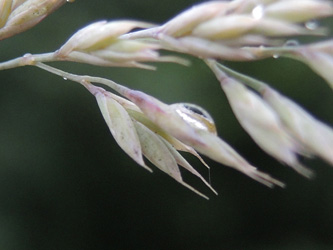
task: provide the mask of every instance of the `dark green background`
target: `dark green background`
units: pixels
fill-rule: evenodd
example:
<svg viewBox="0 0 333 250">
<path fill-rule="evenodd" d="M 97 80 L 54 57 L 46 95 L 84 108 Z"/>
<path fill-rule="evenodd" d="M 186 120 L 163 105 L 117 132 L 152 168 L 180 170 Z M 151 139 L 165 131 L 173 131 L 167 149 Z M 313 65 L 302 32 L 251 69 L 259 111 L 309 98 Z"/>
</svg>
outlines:
<svg viewBox="0 0 333 250">
<path fill-rule="evenodd" d="M 216 197 L 198 181 L 185 173 L 185 179 L 211 197 L 210 202 L 202 199 L 156 169 L 152 175 L 134 163 L 121 151 L 111 136 L 93 97 L 79 85 L 31 67 L 0 71 L 0 250 L 43 249 L 268 249 L 333 249 L 333 168 L 319 159 L 304 162 L 316 171 L 317 175 L 313 181 L 308 181 L 263 153 L 251 140 L 238 124 L 217 81 L 207 67 L 198 60 L 190 57 L 194 64 L 188 68 L 176 65 L 158 64 L 158 70 L 153 72 L 134 69 L 104 68 L 66 63 L 52 64 L 71 72 L 107 77 L 127 86 L 144 91 L 168 103 L 191 102 L 205 107 L 215 118 L 220 135 L 224 138 L 252 163 L 287 183 L 287 189 L 269 189 L 231 169 L 206 159 L 211 166 L 211 182 L 220 194 Z M 136 1 L 77 0 L 73 5 L 68 3 L 32 30 L 0 42 L 0 60 L 4 61 L 28 53 L 41 53 L 55 50 L 77 29 L 94 21 L 103 19 L 132 18 L 160 23 L 197 1 L 154 1 L 150 0 Z M 333 122 L 332 108 L 333 104 L 332 91 L 325 82 L 300 63 L 284 59 L 270 59 L 259 62 L 227 64 L 234 68 L 268 82 L 283 93 L 300 103 L 319 118 L 329 124 Z M 208 171 L 193 157 L 188 158 L 205 177 Z M 325 24 L 333 27 L 331 20 L 325 20 Z"/>
</svg>

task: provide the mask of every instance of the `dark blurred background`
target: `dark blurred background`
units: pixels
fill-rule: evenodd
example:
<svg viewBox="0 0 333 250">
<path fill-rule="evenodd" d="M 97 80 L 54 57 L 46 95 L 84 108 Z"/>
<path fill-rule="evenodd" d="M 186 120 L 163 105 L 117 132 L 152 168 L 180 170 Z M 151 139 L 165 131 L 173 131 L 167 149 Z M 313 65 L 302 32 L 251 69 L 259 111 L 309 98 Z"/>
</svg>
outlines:
<svg viewBox="0 0 333 250">
<path fill-rule="evenodd" d="M 211 183 L 220 194 L 216 197 L 196 179 L 185 173 L 184 178 L 211 198 L 208 202 L 186 189 L 157 169 L 151 174 L 141 168 L 125 155 L 112 138 L 93 97 L 80 85 L 60 78 L 33 67 L 18 68 L 0 72 L 0 250 L 60 249 L 64 250 L 91 249 L 333 249 L 333 168 L 319 159 L 304 161 L 317 172 L 315 180 L 305 179 L 265 154 L 257 147 L 237 122 L 216 79 L 203 63 L 194 58 L 189 58 L 193 62 L 190 68 L 169 64 L 158 64 L 158 71 L 148 71 L 133 69 L 104 68 L 68 63 L 57 63 L 53 65 L 71 72 L 106 77 L 133 88 L 142 90 L 168 103 L 189 102 L 199 104 L 210 112 L 215 119 L 220 135 L 252 163 L 261 169 L 286 182 L 287 189 L 268 189 L 230 168 L 217 164 L 205 158 L 211 167 Z M 41 53 L 55 50 L 76 30 L 94 21 L 105 19 L 129 18 L 161 23 L 197 1 L 190 0 L 146 1 L 121 0 L 117 1 L 96 0 L 92 1 L 79 0 L 72 4 L 67 4 L 34 28 L 0 43 L 0 60 L 4 61 L 28 53 Z M 332 91 L 324 81 L 305 66 L 297 62 L 285 59 L 268 59 L 260 62 L 242 63 L 226 63 L 231 67 L 267 82 L 286 95 L 294 99 L 317 117 L 329 124 L 333 124 L 333 104 Z M 209 172 L 194 158 L 189 156 L 189 161 L 207 178 Z M 333 27 L 332 19 L 321 21 L 325 25 Z"/>
</svg>

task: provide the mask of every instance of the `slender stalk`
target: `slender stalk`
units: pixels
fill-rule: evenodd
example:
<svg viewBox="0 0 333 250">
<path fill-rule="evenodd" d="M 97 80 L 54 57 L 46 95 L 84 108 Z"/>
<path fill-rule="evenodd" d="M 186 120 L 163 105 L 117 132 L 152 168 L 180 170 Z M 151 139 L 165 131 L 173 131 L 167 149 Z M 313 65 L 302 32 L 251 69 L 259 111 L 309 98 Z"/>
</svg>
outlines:
<svg viewBox="0 0 333 250">
<path fill-rule="evenodd" d="M 111 80 L 99 77 L 95 77 L 84 75 L 78 75 L 66 72 L 40 62 L 38 62 L 34 65 L 44 70 L 59 76 L 63 78 L 64 79 L 69 80 L 80 83 L 81 84 L 86 87 L 88 83 L 99 83 L 105 85 L 109 87 L 120 94 L 126 97 L 127 96 L 130 89 L 124 86 L 118 84 Z"/>
<path fill-rule="evenodd" d="M 59 61 L 60 59 L 56 57 L 56 53 L 52 52 L 51 53 L 35 54 L 34 55 L 30 54 L 25 54 L 24 56 L 20 57 L 4 62 L 0 63 L 0 70 L 4 70 L 13 68 L 31 65 L 33 65 L 37 62 L 44 62 Z"/>
<path fill-rule="evenodd" d="M 262 93 L 269 87 L 267 84 L 261 81 L 255 79 L 248 76 L 235 71 L 213 60 L 205 60 L 205 61 L 214 72 L 219 69 L 220 69 L 225 73 L 225 77 L 230 76 L 238 80 L 257 91 L 257 92 Z M 221 74 L 220 70 L 218 74 Z"/>
</svg>

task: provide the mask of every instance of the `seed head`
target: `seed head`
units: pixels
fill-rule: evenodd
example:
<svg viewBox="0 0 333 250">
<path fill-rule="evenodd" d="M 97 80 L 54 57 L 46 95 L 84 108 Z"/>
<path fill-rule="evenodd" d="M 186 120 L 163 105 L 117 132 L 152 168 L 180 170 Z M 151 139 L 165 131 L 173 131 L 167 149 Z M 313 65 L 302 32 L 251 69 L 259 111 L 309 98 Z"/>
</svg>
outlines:
<svg viewBox="0 0 333 250">
<path fill-rule="evenodd" d="M 192 153 L 202 160 L 192 148 L 180 142 L 148 119 L 144 113 L 133 103 L 123 98 L 108 92 L 103 89 L 87 83 L 86 86 L 91 93 L 95 95 L 100 109 L 105 120 L 113 136 L 120 147 L 134 160 L 140 165 L 150 171 L 152 170 L 144 164 L 143 155 L 153 164 L 158 168 L 173 178 L 178 182 L 192 191 L 203 197 L 208 199 L 207 197 L 185 182 L 183 180 L 178 165 L 180 165 L 203 181 L 204 184 L 208 187 L 216 194 L 217 193 L 211 186 L 185 159 L 177 150 L 183 150 Z"/>
<path fill-rule="evenodd" d="M 231 106 L 232 109 L 239 122 L 246 131 L 258 145 L 260 147 L 266 152 L 280 161 L 287 164 L 306 177 L 311 177 L 312 172 L 300 164 L 297 159 L 297 154 L 300 150 L 295 140 L 290 136 L 274 110 L 262 99 L 252 91 L 247 88 L 241 83 L 229 77 L 219 69 L 217 65 L 212 61 L 210 61 L 209 65 L 218 78 Z"/>
<path fill-rule="evenodd" d="M 323 18 L 324 17 L 333 15 L 333 7 L 330 1 L 306 0 L 292 0 L 290 1 L 277 1 L 269 5 L 265 8 L 264 15 L 268 17 L 282 20 L 301 23 L 302 22 L 306 22 L 313 19 Z"/>
<path fill-rule="evenodd" d="M 309 155 L 316 155 L 321 157 L 333 166 L 333 130 L 328 126 L 315 118 L 293 101 L 282 95 L 270 88 L 266 88 L 263 94 L 264 99 L 271 105 L 278 114 L 284 124 L 288 129 L 293 137 L 297 139 Z"/>
<path fill-rule="evenodd" d="M 150 121 L 155 124 L 168 134 L 174 137 L 183 143 L 193 148 L 200 153 L 220 163 L 233 168 L 266 185 L 271 187 L 275 185 L 283 186 L 282 183 L 259 171 L 251 165 L 230 146 L 219 137 L 217 135 L 215 129 L 212 129 L 213 124 L 211 118 L 207 118 L 203 115 L 197 116 L 198 114 L 190 110 L 185 110 L 184 104 L 176 104 L 168 105 L 147 94 L 138 91 L 128 90 L 125 96 L 138 106 Z"/>
<path fill-rule="evenodd" d="M 189 64 L 186 60 L 173 56 L 162 56 L 156 51 L 162 47 L 155 43 L 144 40 L 126 40 L 119 37 L 135 28 L 145 28 L 152 27 L 153 24 L 142 22 L 127 20 L 113 22 L 102 21 L 91 24 L 75 33 L 59 50 L 57 53 L 58 60 L 64 60 L 80 62 L 103 66 L 137 67 L 147 69 L 154 69 L 153 66 L 142 64 L 139 62 L 172 62 L 187 65 Z"/>
<path fill-rule="evenodd" d="M 55 10 L 65 3 L 66 3 L 66 0 L 28 0 L 24 1 L 20 0 L 16 1 L 0 0 L 0 7 L 3 7 L 0 11 L 0 40 L 7 38 L 14 35 L 22 32 L 32 27 L 38 23 Z"/>
</svg>

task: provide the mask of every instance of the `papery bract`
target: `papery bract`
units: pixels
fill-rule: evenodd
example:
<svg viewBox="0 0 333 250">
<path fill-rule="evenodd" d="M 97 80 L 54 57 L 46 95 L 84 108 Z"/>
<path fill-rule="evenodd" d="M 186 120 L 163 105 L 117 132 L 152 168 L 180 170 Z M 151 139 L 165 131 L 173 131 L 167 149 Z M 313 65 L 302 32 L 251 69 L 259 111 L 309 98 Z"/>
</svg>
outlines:
<svg viewBox="0 0 333 250">
<path fill-rule="evenodd" d="M 218 40 L 219 39 L 228 39 L 232 38 L 239 37 L 250 30 L 255 27 L 255 26 L 258 21 L 252 17 L 248 15 L 230 15 L 226 16 L 218 17 L 202 23 L 193 29 L 192 34 L 195 36 Z"/>
<path fill-rule="evenodd" d="M 283 186 L 283 184 L 266 174 L 259 172 L 244 159 L 234 150 L 229 145 L 223 141 L 214 133 L 195 125 L 193 122 L 189 122 L 187 118 L 177 112 L 178 106 L 168 105 L 140 91 L 128 90 L 121 94 L 123 94 L 137 105 L 148 118 L 157 125 L 171 135 L 178 139 L 182 142 L 192 147 L 200 153 L 218 162 L 238 170 L 261 183 L 271 187 L 275 185 Z"/>
<path fill-rule="evenodd" d="M 283 122 L 287 127 L 293 136 L 300 142 L 301 142 L 310 153 L 317 155 L 321 157 L 333 166 L 333 131 L 330 127 L 316 119 L 293 101 L 283 96 L 277 92 L 270 88 L 266 88 L 266 90 L 262 93 L 265 99 L 274 109 L 279 115 Z"/>
<path fill-rule="evenodd" d="M 229 3 L 222 1 L 208 1 L 210 2 L 203 3 L 195 6 L 183 12 L 172 19 L 162 26 L 161 32 L 174 37 L 178 37 L 190 34 L 193 28 L 197 26 L 197 25 L 218 15 L 221 15 L 226 12 L 228 7 Z"/>
<path fill-rule="evenodd" d="M 329 16 L 333 14 L 333 10 L 332 3 L 328 1 L 308 0 L 296 0 L 290 1 L 277 1 L 267 6 L 264 11 L 264 15 L 269 17 L 276 18 L 287 21 L 300 22 L 305 22 L 310 20 L 324 17 Z"/>
<path fill-rule="evenodd" d="M 155 166 L 172 177 L 178 182 L 188 188 L 192 191 L 205 198 L 208 199 L 207 197 L 183 181 L 177 162 L 175 158 L 161 138 L 153 132 L 146 127 L 140 123 L 135 121 L 134 123 L 142 146 L 143 153 L 148 160 L 152 162 Z"/>
<path fill-rule="evenodd" d="M 298 162 L 297 155 L 300 151 L 297 143 L 292 138 L 285 129 L 278 116 L 268 104 L 257 95 L 248 89 L 242 84 L 232 78 L 227 77 L 212 60 L 209 65 L 219 80 L 234 113 L 241 125 L 258 145 L 266 152 L 282 162 L 287 164 L 306 177 L 311 177 L 312 172 L 303 166 Z"/>
<path fill-rule="evenodd" d="M 12 0 L 0 0 L 0 28 L 1 28 L 6 24 L 9 14 L 10 16 L 12 5 Z"/>
<path fill-rule="evenodd" d="M 151 171 L 144 163 L 142 156 L 141 145 L 136 130 L 134 126 L 131 118 L 126 111 L 118 102 L 107 96 L 107 93 L 97 92 L 95 94 L 99 107 L 106 122 L 113 136 L 120 147 L 135 161 L 140 165 L 147 169 Z"/>
<path fill-rule="evenodd" d="M 55 10 L 65 3 L 66 3 L 66 0 L 28 0 L 26 1 L 13 2 L 12 10 L 6 21 L 5 25 L 0 30 L 0 40 L 7 38 L 22 32 L 32 27 L 38 23 Z"/>
<path fill-rule="evenodd" d="M 329 85 L 333 90 L 333 55 L 332 55 L 325 53 L 313 51 L 309 50 L 309 51 L 304 50 L 297 55 L 298 58 L 305 63 L 310 67 L 318 74 L 325 79 Z"/>
<path fill-rule="evenodd" d="M 12 10 L 16 9 L 17 7 L 27 1 L 29 0 L 12 0 Z"/>
<path fill-rule="evenodd" d="M 170 152 L 173 156 L 177 163 L 177 164 L 181 166 L 196 176 L 208 187 L 217 195 L 217 193 L 211 186 L 202 176 L 199 172 L 194 169 L 189 163 L 174 147 L 174 146 L 167 141 L 165 140 L 163 140 Z"/>
<path fill-rule="evenodd" d="M 192 154 L 193 155 L 201 161 L 203 165 L 209 168 L 209 167 L 196 151 L 191 147 L 183 143 L 165 131 L 150 120 L 147 117 L 141 110 L 137 110 L 136 108 L 138 108 L 136 105 L 134 110 L 133 107 L 128 108 L 127 111 L 130 115 L 133 118 L 144 125 L 152 131 L 157 134 L 171 144 L 174 149 Z"/>
<path fill-rule="evenodd" d="M 148 28 L 154 25 L 150 23 L 136 21 L 126 20 L 121 21 L 115 21 L 109 22 L 105 21 L 101 21 L 93 23 L 83 28 L 78 31 L 62 46 L 58 52 L 58 56 L 62 56 L 63 57 L 67 55 L 71 52 L 76 50 L 77 51 L 97 50 L 108 46 L 121 35 L 126 33 L 131 30 L 135 28 Z"/>
<path fill-rule="evenodd" d="M 255 59 L 252 52 L 249 52 L 240 48 L 225 45 L 221 43 L 214 42 L 207 39 L 202 38 L 193 36 L 180 37 L 182 38 L 175 39 L 171 37 L 163 37 L 162 43 L 167 47 L 171 46 L 173 50 L 194 55 L 201 58 L 217 58 L 225 60 L 236 61 L 247 61 Z"/>
</svg>

